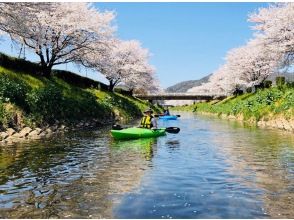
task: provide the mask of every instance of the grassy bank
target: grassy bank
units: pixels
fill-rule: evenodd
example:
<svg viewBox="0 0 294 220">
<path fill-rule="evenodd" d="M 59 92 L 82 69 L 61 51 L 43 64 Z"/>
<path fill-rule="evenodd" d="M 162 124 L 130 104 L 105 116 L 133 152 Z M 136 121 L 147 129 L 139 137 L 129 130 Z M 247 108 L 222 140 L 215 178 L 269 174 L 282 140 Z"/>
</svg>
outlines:
<svg viewBox="0 0 294 220">
<path fill-rule="evenodd" d="M 17 129 L 25 126 L 34 127 L 40 127 L 56 123 L 73 124 L 83 121 L 90 121 L 94 120 L 102 124 L 114 118 L 118 119 L 129 120 L 141 116 L 143 109 L 149 107 L 149 103 L 118 93 L 111 93 L 107 91 L 107 86 L 103 84 L 77 75 L 66 71 L 55 71 L 51 78 L 45 78 L 38 75 L 38 68 L 36 64 L 18 59 L 9 57 L 1 54 L 0 59 L 0 131 L 5 130 L 10 127 Z M 153 107 L 156 112 L 160 110 Z"/>
<path fill-rule="evenodd" d="M 279 88 L 275 87 L 259 90 L 255 93 L 249 93 L 241 95 L 236 97 L 232 96 L 225 99 L 219 102 L 214 101 L 202 103 L 197 103 L 193 105 L 173 108 L 179 110 L 184 110 L 198 112 L 206 112 L 213 113 L 219 115 L 233 115 L 241 118 L 246 121 L 248 120 L 253 121 L 266 120 L 270 120 L 278 117 L 287 119 L 288 120 L 294 118 L 294 88 L 291 86 L 287 86 L 285 85 Z"/>
</svg>

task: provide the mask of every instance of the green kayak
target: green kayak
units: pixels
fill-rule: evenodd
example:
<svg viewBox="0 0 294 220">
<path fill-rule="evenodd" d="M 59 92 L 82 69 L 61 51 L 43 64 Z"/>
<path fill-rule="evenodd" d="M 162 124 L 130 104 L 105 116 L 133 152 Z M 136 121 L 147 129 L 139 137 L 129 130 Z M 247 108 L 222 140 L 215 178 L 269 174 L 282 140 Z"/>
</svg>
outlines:
<svg viewBox="0 0 294 220">
<path fill-rule="evenodd" d="M 155 137 L 162 136 L 166 134 L 165 130 L 167 129 L 163 128 L 157 129 L 151 130 L 153 129 L 139 128 L 134 127 L 132 128 L 128 128 L 120 130 L 111 130 L 111 132 L 112 136 L 116 139 L 135 139 L 140 138 Z"/>
</svg>

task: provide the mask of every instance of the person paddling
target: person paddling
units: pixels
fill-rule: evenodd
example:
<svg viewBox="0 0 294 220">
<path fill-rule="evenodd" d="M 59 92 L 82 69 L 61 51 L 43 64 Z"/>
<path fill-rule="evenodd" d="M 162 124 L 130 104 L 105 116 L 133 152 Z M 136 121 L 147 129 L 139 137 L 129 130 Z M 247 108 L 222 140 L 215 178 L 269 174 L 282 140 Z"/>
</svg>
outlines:
<svg viewBox="0 0 294 220">
<path fill-rule="evenodd" d="M 163 113 L 164 116 L 169 116 L 170 114 L 168 107 L 167 106 Z"/>
<path fill-rule="evenodd" d="M 140 125 L 139 127 L 144 128 L 153 129 L 157 129 L 157 122 L 155 118 L 154 118 L 152 114 L 153 114 L 152 108 L 151 110 L 150 108 L 146 110 L 145 109 L 144 114 L 145 114 L 141 120 Z"/>
</svg>

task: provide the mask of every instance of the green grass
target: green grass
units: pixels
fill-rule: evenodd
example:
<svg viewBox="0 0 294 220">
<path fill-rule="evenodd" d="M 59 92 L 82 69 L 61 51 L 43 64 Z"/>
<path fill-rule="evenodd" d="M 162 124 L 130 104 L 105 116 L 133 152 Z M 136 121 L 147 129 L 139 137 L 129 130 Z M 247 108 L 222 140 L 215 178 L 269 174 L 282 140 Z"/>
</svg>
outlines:
<svg viewBox="0 0 294 220">
<path fill-rule="evenodd" d="M 37 75 L 6 68 L 2 66 L 0 69 L 0 131 L 9 127 L 18 128 L 23 125 L 27 125 L 32 127 L 43 126 L 60 122 L 68 124 L 76 123 L 82 120 L 91 120 L 96 119 L 102 122 L 116 115 L 125 120 L 130 120 L 141 116 L 144 109 L 152 107 L 156 113 L 162 110 L 151 105 L 147 102 L 117 93 L 112 93 L 83 85 L 82 87 L 78 86 L 78 82 L 71 84 L 55 75 L 49 79 Z"/>
<path fill-rule="evenodd" d="M 287 119 L 294 118 L 294 88 L 289 86 L 284 86 L 283 88 L 279 88 L 275 87 L 259 90 L 255 93 L 249 93 L 245 94 L 235 97 L 229 97 L 215 104 L 211 102 L 202 103 L 198 103 L 193 105 L 175 108 L 178 110 L 185 110 L 197 112 L 208 112 L 220 115 L 222 114 L 229 115 L 242 115 L 245 120 L 253 119 L 257 121 L 263 118 L 268 119 L 276 117 L 281 116 Z"/>
</svg>

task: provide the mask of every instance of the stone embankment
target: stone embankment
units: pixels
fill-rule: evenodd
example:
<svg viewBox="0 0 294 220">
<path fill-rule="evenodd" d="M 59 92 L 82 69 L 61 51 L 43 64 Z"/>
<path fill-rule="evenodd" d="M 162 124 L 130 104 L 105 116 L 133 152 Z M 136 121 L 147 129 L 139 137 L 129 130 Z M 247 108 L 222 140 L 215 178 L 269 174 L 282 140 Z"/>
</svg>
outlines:
<svg viewBox="0 0 294 220">
<path fill-rule="evenodd" d="M 293 132 L 294 134 L 294 119 L 286 119 L 282 117 L 279 117 L 271 119 L 262 119 L 258 121 L 254 120 L 244 120 L 243 116 L 241 115 L 237 115 L 239 116 L 221 114 L 219 117 L 223 119 L 240 121 L 241 122 L 245 122 L 249 124 L 254 125 L 258 127 L 264 128 L 268 128 L 284 130 L 289 132 Z M 217 114 L 204 112 L 200 112 L 201 114 L 208 115 L 212 115 L 217 116 Z"/>
<path fill-rule="evenodd" d="M 0 132 L 0 145 L 4 145 L 9 144 L 21 142 L 25 140 L 33 140 L 45 138 L 48 138 L 56 134 L 63 133 L 69 131 L 82 129 L 99 127 L 112 123 L 112 120 L 109 121 L 99 122 L 95 119 L 91 121 L 86 121 L 78 122 L 80 123 L 74 125 L 68 126 L 62 125 L 64 124 L 58 125 L 46 126 L 42 128 L 38 128 L 38 127 L 33 129 L 29 127 L 24 127 L 21 129 L 17 130 L 12 128 L 8 128 L 6 131 Z"/>
<path fill-rule="evenodd" d="M 265 127 L 272 128 L 276 128 L 292 132 L 294 132 L 294 120 L 278 119 L 273 119 L 275 120 L 264 121 L 262 120 L 257 122 L 257 126 L 267 128 Z"/>
</svg>

